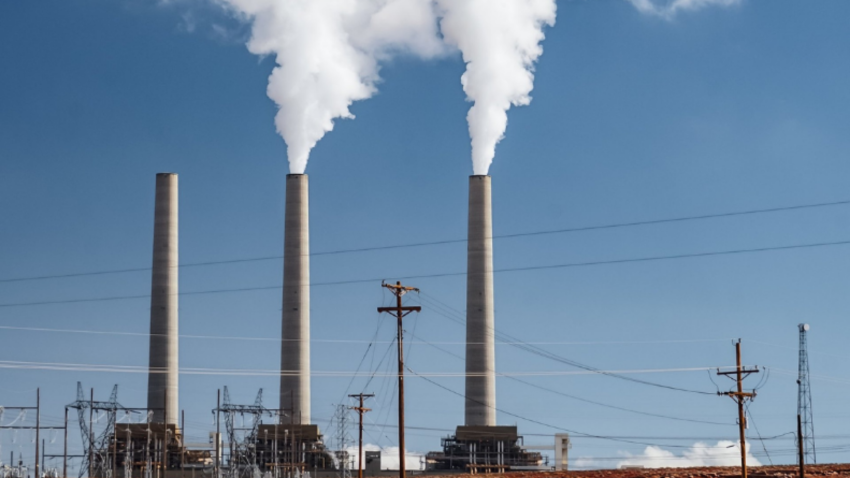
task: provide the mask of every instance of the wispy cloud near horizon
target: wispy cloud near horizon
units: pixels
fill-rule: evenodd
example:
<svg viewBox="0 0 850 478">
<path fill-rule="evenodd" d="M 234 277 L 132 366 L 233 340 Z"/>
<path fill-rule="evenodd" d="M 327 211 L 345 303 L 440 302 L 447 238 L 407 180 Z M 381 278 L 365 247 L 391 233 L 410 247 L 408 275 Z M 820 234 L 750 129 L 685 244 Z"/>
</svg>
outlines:
<svg viewBox="0 0 850 478">
<path fill-rule="evenodd" d="M 657 446 L 647 446 L 641 454 L 633 454 L 626 452 L 619 452 L 622 458 L 616 461 L 615 468 L 630 466 L 649 468 L 674 468 L 720 466 L 734 466 L 740 464 L 740 443 L 731 441 L 720 441 L 715 445 L 698 442 L 686 449 L 679 455 Z M 578 458 L 575 465 L 580 468 L 608 468 L 612 467 L 612 462 L 591 458 Z M 749 442 L 747 448 L 747 461 L 750 466 L 761 466 L 760 462 L 752 456 Z"/>
<path fill-rule="evenodd" d="M 639 12 L 646 14 L 661 17 L 669 20 L 676 16 L 679 12 L 694 11 L 713 6 L 724 7 L 730 7 L 740 4 L 744 0 L 628 0 Z"/>
</svg>

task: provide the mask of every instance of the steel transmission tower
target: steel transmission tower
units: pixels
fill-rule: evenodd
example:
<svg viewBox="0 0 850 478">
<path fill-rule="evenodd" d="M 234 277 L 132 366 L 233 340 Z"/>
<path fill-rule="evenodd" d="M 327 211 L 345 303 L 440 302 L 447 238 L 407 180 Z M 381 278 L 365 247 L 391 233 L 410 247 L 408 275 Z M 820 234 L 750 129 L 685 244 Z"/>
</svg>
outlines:
<svg viewBox="0 0 850 478">
<path fill-rule="evenodd" d="M 799 345 L 798 384 L 798 391 L 797 412 L 801 426 L 801 432 L 797 439 L 802 441 L 802 452 L 797 461 L 803 460 L 809 463 L 817 463 L 816 456 L 812 409 L 812 403 L 809 372 L 809 366 L 807 346 L 807 333 L 809 329 L 809 324 L 799 324 Z"/>
<path fill-rule="evenodd" d="M 335 452 L 339 465 L 339 471 L 338 476 L 341 478 L 351 478 L 349 456 L 347 448 L 351 441 L 348 432 L 349 410 L 344 404 L 339 404 L 333 418 L 336 425 L 335 435 L 334 437 L 336 452 Z"/>
</svg>

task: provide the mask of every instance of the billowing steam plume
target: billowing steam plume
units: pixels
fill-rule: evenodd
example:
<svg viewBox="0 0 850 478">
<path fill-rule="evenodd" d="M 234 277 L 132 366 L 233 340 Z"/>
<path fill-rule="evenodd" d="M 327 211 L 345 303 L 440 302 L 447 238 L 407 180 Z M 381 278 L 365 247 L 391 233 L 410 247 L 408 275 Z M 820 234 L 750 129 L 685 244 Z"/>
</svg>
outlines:
<svg viewBox="0 0 850 478">
<path fill-rule="evenodd" d="M 507 125 L 507 112 L 510 107 L 530 104 L 534 78 L 533 65 L 542 53 L 543 26 L 554 25 L 556 14 L 556 0 L 436 0 L 441 8 L 441 28 L 445 41 L 458 47 L 467 66 L 461 81 L 468 99 L 474 103 L 467 116 L 472 144 L 473 172 L 477 175 L 486 175 L 494 157 L 496 144 L 503 138 Z"/>
<path fill-rule="evenodd" d="M 280 107 L 275 119 L 277 130 L 287 143 L 291 174 L 303 174 L 311 150 L 325 134 L 333 129 L 335 118 L 354 118 L 348 107 L 355 101 L 365 99 L 375 94 L 380 62 L 397 53 L 410 53 L 424 57 L 439 55 L 444 48 L 438 35 L 433 0 L 219 0 L 252 23 L 252 36 L 248 44 L 249 51 L 258 55 L 275 55 L 277 64 L 269 79 L 267 94 Z"/>
</svg>

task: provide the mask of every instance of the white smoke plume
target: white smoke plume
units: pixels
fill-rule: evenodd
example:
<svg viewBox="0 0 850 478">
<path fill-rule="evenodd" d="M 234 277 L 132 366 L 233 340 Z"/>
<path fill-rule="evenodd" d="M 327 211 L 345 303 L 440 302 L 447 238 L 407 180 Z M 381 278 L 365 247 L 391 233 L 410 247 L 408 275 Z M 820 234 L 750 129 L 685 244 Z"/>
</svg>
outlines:
<svg viewBox="0 0 850 478">
<path fill-rule="evenodd" d="M 535 63 L 542 53 L 543 27 L 554 25 L 556 14 L 556 0 L 436 0 L 441 10 L 441 30 L 446 42 L 459 48 L 467 67 L 461 81 L 468 100 L 474 103 L 467 116 L 472 145 L 473 172 L 478 175 L 487 174 L 495 153 L 496 144 L 503 138 L 507 125 L 507 111 L 512 107 L 530 104 L 534 77 L 533 72 Z"/>
<path fill-rule="evenodd" d="M 354 118 L 349 108 L 354 101 L 366 99 L 376 94 L 380 63 L 399 53 L 407 53 L 425 57 L 439 55 L 445 49 L 438 36 L 433 0 L 217 0 L 234 11 L 242 19 L 252 22 L 252 35 L 247 48 L 256 55 L 274 55 L 277 65 L 270 76 L 267 90 L 268 96 L 280 107 L 275 119 L 276 128 L 286 142 L 291 173 L 299 174 L 304 172 L 311 150 L 324 135 L 333 129 L 335 118 Z"/>
<path fill-rule="evenodd" d="M 710 445 L 698 442 L 678 455 L 672 452 L 656 446 L 649 446 L 639 455 L 622 452 L 623 459 L 617 462 L 616 467 L 635 466 L 647 468 L 672 468 L 722 466 L 736 466 L 740 464 L 740 442 L 720 441 L 715 445 Z M 610 468 L 612 463 L 588 458 L 578 458 L 575 465 L 580 468 Z M 750 454 L 750 444 L 747 444 L 747 463 L 751 466 L 761 466 L 760 462 Z"/>
<path fill-rule="evenodd" d="M 657 16 L 667 19 L 672 19 L 677 13 L 685 11 L 694 11 L 709 6 L 722 6 L 727 7 L 739 4 L 743 0 L 627 0 L 642 13 Z"/>
</svg>

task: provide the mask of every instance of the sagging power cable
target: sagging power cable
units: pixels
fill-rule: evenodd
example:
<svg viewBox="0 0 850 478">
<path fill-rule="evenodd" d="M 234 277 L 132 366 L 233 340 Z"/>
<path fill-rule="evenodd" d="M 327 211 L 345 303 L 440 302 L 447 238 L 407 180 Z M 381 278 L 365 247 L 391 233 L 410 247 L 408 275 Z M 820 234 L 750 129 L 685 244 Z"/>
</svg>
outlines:
<svg viewBox="0 0 850 478">
<path fill-rule="evenodd" d="M 720 213 L 641 221 L 635 221 L 609 224 L 527 232 L 498 235 L 494 235 L 492 239 L 517 238 L 535 236 L 643 226 L 740 216 L 763 214 L 844 205 L 850 204 L 850 200 L 806 204 Z M 319 256 L 378 251 L 460 243 L 465 243 L 467 239 L 453 239 L 448 240 L 356 248 L 314 252 L 309 256 Z M 148 271 L 150 267 L 130 268 L 24 277 L 0 279 L 0 283 L 56 279 Z M 178 267 L 196 267 L 283 259 L 283 255 L 272 255 L 249 258 L 198 262 L 182 264 Z"/>
</svg>

